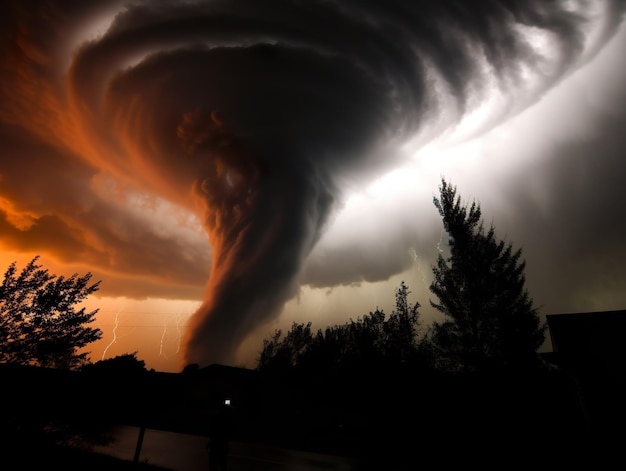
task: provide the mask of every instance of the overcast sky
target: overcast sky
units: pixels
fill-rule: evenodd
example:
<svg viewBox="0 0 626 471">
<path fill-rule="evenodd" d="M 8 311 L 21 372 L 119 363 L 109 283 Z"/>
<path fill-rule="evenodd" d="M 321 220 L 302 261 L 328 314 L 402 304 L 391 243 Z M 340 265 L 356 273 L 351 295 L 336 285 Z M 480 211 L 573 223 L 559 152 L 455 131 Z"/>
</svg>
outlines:
<svg viewBox="0 0 626 471">
<path fill-rule="evenodd" d="M 429 307 L 431 266 L 446 240 L 433 200 L 442 176 L 455 185 L 463 199 L 480 203 L 486 223 L 495 225 L 497 235 L 524 251 L 528 290 L 541 314 L 626 309 L 626 240 L 624 168 L 626 145 L 626 35 L 622 26 L 624 1 L 482 1 L 367 1 L 210 0 L 193 2 L 63 1 L 4 2 L 2 20 L 0 111 L 0 263 L 25 265 L 35 254 L 56 275 L 91 272 L 102 288 L 89 302 L 100 309 L 97 323 L 106 335 L 90 348 L 93 360 L 134 352 L 156 370 L 180 371 L 186 363 L 253 365 L 263 338 L 296 322 L 313 322 L 314 328 L 345 322 L 380 307 L 390 313 L 396 287 L 405 280 L 426 324 L 436 316 Z"/>
</svg>

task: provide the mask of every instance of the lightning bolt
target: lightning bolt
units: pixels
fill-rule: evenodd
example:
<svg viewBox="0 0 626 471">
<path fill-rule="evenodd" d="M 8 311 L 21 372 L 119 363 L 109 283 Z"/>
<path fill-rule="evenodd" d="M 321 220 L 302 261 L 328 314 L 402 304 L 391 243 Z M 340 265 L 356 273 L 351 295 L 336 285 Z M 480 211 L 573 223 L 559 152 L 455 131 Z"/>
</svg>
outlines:
<svg viewBox="0 0 626 471">
<path fill-rule="evenodd" d="M 177 348 L 175 353 L 177 354 L 179 353 L 182 341 L 182 331 L 180 327 L 180 323 L 182 318 L 182 313 L 178 313 L 176 319 L 177 342 Z"/>
<path fill-rule="evenodd" d="M 181 322 L 183 319 L 183 313 L 179 312 L 175 317 L 176 340 L 177 344 L 176 349 L 173 355 L 177 355 L 180 351 L 182 342 L 183 334 L 181 327 Z M 165 353 L 166 345 L 166 338 L 168 335 L 167 314 L 166 314 L 163 321 L 163 329 L 160 341 L 160 345 L 159 356 L 169 359 L 168 355 Z"/>
<path fill-rule="evenodd" d="M 168 317 L 164 316 L 163 323 L 163 328 L 162 335 L 160 341 L 160 345 L 159 356 L 161 356 L 167 359 L 168 357 L 164 352 L 164 341 L 166 337 L 167 333 L 167 318 Z"/>
<path fill-rule="evenodd" d="M 444 252 L 444 251 L 441 247 L 442 242 L 445 231 L 442 230 L 440 238 L 436 246 L 436 247 L 437 250 L 440 254 Z"/>
<path fill-rule="evenodd" d="M 112 345 L 116 343 L 117 339 L 117 329 L 119 325 L 119 316 L 125 305 L 125 301 L 124 301 L 121 306 L 116 313 L 115 318 L 113 330 L 112 329 L 113 338 L 111 341 L 105 348 L 102 355 L 101 360 L 104 360 L 106 356 L 108 350 Z"/>
<path fill-rule="evenodd" d="M 410 247 L 410 254 L 414 261 L 416 267 L 417 273 L 422 283 L 426 289 L 429 289 L 430 284 L 427 280 L 422 267 L 423 266 L 420 262 L 420 257 L 417 251 L 414 247 Z M 441 243 L 441 239 L 437 245 L 439 251 L 439 244 Z"/>
</svg>

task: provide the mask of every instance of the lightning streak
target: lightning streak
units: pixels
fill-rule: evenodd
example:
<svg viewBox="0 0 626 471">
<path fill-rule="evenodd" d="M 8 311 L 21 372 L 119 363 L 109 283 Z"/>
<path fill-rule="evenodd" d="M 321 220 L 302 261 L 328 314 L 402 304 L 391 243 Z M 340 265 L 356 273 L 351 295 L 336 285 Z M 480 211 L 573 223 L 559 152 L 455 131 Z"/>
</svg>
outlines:
<svg viewBox="0 0 626 471">
<path fill-rule="evenodd" d="M 445 231 L 442 231 L 440 236 L 439 240 L 436 245 L 436 249 L 439 254 L 443 254 L 444 252 L 444 251 L 441 246 L 443 241 L 443 236 L 444 238 Z"/>
<path fill-rule="evenodd" d="M 176 354 L 180 352 L 182 340 L 182 331 L 180 325 L 182 317 L 182 313 L 179 313 L 176 318 L 177 343 Z"/>
<path fill-rule="evenodd" d="M 167 335 L 167 320 L 166 316 L 164 316 L 163 325 L 163 329 L 161 337 L 160 342 L 159 356 L 161 356 L 167 359 L 168 357 L 164 352 L 164 342 Z"/>
<path fill-rule="evenodd" d="M 117 329 L 119 325 L 119 317 L 125 305 L 125 301 L 124 301 L 121 306 L 116 313 L 115 318 L 114 326 L 112 331 L 113 337 L 113 338 L 110 343 L 106 346 L 103 352 L 101 359 L 104 360 L 106 356 L 108 349 L 117 342 Z"/>
</svg>

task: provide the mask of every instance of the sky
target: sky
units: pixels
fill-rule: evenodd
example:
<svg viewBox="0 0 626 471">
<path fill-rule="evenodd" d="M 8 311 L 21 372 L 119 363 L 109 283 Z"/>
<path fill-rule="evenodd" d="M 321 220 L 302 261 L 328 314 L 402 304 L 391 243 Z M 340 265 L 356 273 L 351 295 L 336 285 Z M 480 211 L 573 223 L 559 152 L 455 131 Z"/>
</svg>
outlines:
<svg viewBox="0 0 626 471">
<path fill-rule="evenodd" d="M 485 223 L 494 225 L 498 237 L 521 249 L 526 263 L 526 287 L 541 315 L 626 309 L 626 221 L 624 217 L 626 153 L 626 36 L 623 0 L 362 1 L 229 0 L 167 1 L 10 1 L 2 3 L 0 68 L 0 267 L 16 261 L 19 269 L 35 256 L 53 274 L 91 273 L 102 285 L 85 305 L 98 311 L 94 325 L 103 331 L 102 339 L 88 346 L 92 362 L 134 352 L 151 370 L 177 372 L 192 363 L 254 367 L 264 339 L 297 323 L 311 322 L 313 329 L 349 322 L 378 308 L 391 313 L 395 290 L 403 280 L 410 288 L 409 302 L 419 302 L 423 327 L 440 318 L 430 306 L 432 266 L 447 240 L 433 200 L 442 178 L 454 185 L 465 202 L 479 202 Z M 551 350 L 548 336 L 542 350 Z"/>
</svg>

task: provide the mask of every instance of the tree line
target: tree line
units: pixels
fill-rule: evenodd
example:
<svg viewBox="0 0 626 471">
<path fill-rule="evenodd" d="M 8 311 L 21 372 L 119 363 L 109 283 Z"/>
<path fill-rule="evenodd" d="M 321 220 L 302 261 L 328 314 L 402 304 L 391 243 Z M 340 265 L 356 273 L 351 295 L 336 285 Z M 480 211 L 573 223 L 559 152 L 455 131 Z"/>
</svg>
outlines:
<svg viewBox="0 0 626 471">
<path fill-rule="evenodd" d="M 463 202 L 455 187 L 442 178 L 438 195 L 432 199 L 443 221 L 443 226 L 448 235 L 448 254 L 439 253 L 429 290 L 438 298 L 430 304 L 443 315 L 443 321 L 435 321 L 426 330 L 421 326 L 418 302 L 411 304 L 408 299 L 409 287 L 402 281 L 395 294 L 395 308 L 388 317 L 379 309 L 355 320 L 315 332 L 311 330 L 312 323 L 302 324 L 295 323 L 284 336 L 280 329 L 264 342 L 258 361 L 258 368 L 263 371 L 278 371 L 322 368 L 326 370 L 398 365 L 402 364 L 448 372 L 484 372 L 502 370 L 528 370 L 542 365 L 537 351 L 544 341 L 546 324 L 542 322 L 525 285 L 525 265 L 521 249 L 514 250 L 512 244 L 497 238 L 494 227 L 485 228 L 479 204 Z"/>
<path fill-rule="evenodd" d="M 514 250 L 511 244 L 496 237 L 494 226 L 485 229 L 479 204 L 463 202 L 455 187 L 442 178 L 438 196 L 433 197 L 433 202 L 441 217 L 448 237 L 448 254 L 438 254 L 430 290 L 437 298 L 430 304 L 444 316 L 425 329 L 420 322 L 420 303 L 409 303 L 410 288 L 402 281 L 395 294 L 395 307 L 389 316 L 379 309 L 342 325 L 330 326 L 314 333 L 311 323 L 293 325 L 285 335 L 279 330 L 263 341 L 256 368 L 267 372 L 293 369 L 329 371 L 350 368 L 370 368 L 409 365 L 451 372 L 465 372 L 533 368 L 539 365 L 538 349 L 544 341 L 546 325 L 542 323 L 525 286 L 525 266 L 521 249 Z M 102 337 L 101 330 L 90 326 L 99 310 L 88 311 L 75 307 L 100 288 L 100 282 L 91 283 L 92 273 L 68 277 L 52 275 L 38 263 L 39 257 L 34 257 L 20 273 L 13 262 L 6 271 L 0 289 L 0 363 L 8 363 L 77 370 L 89 364 L 89 353 L 81 349 Z"/>
</svg>

